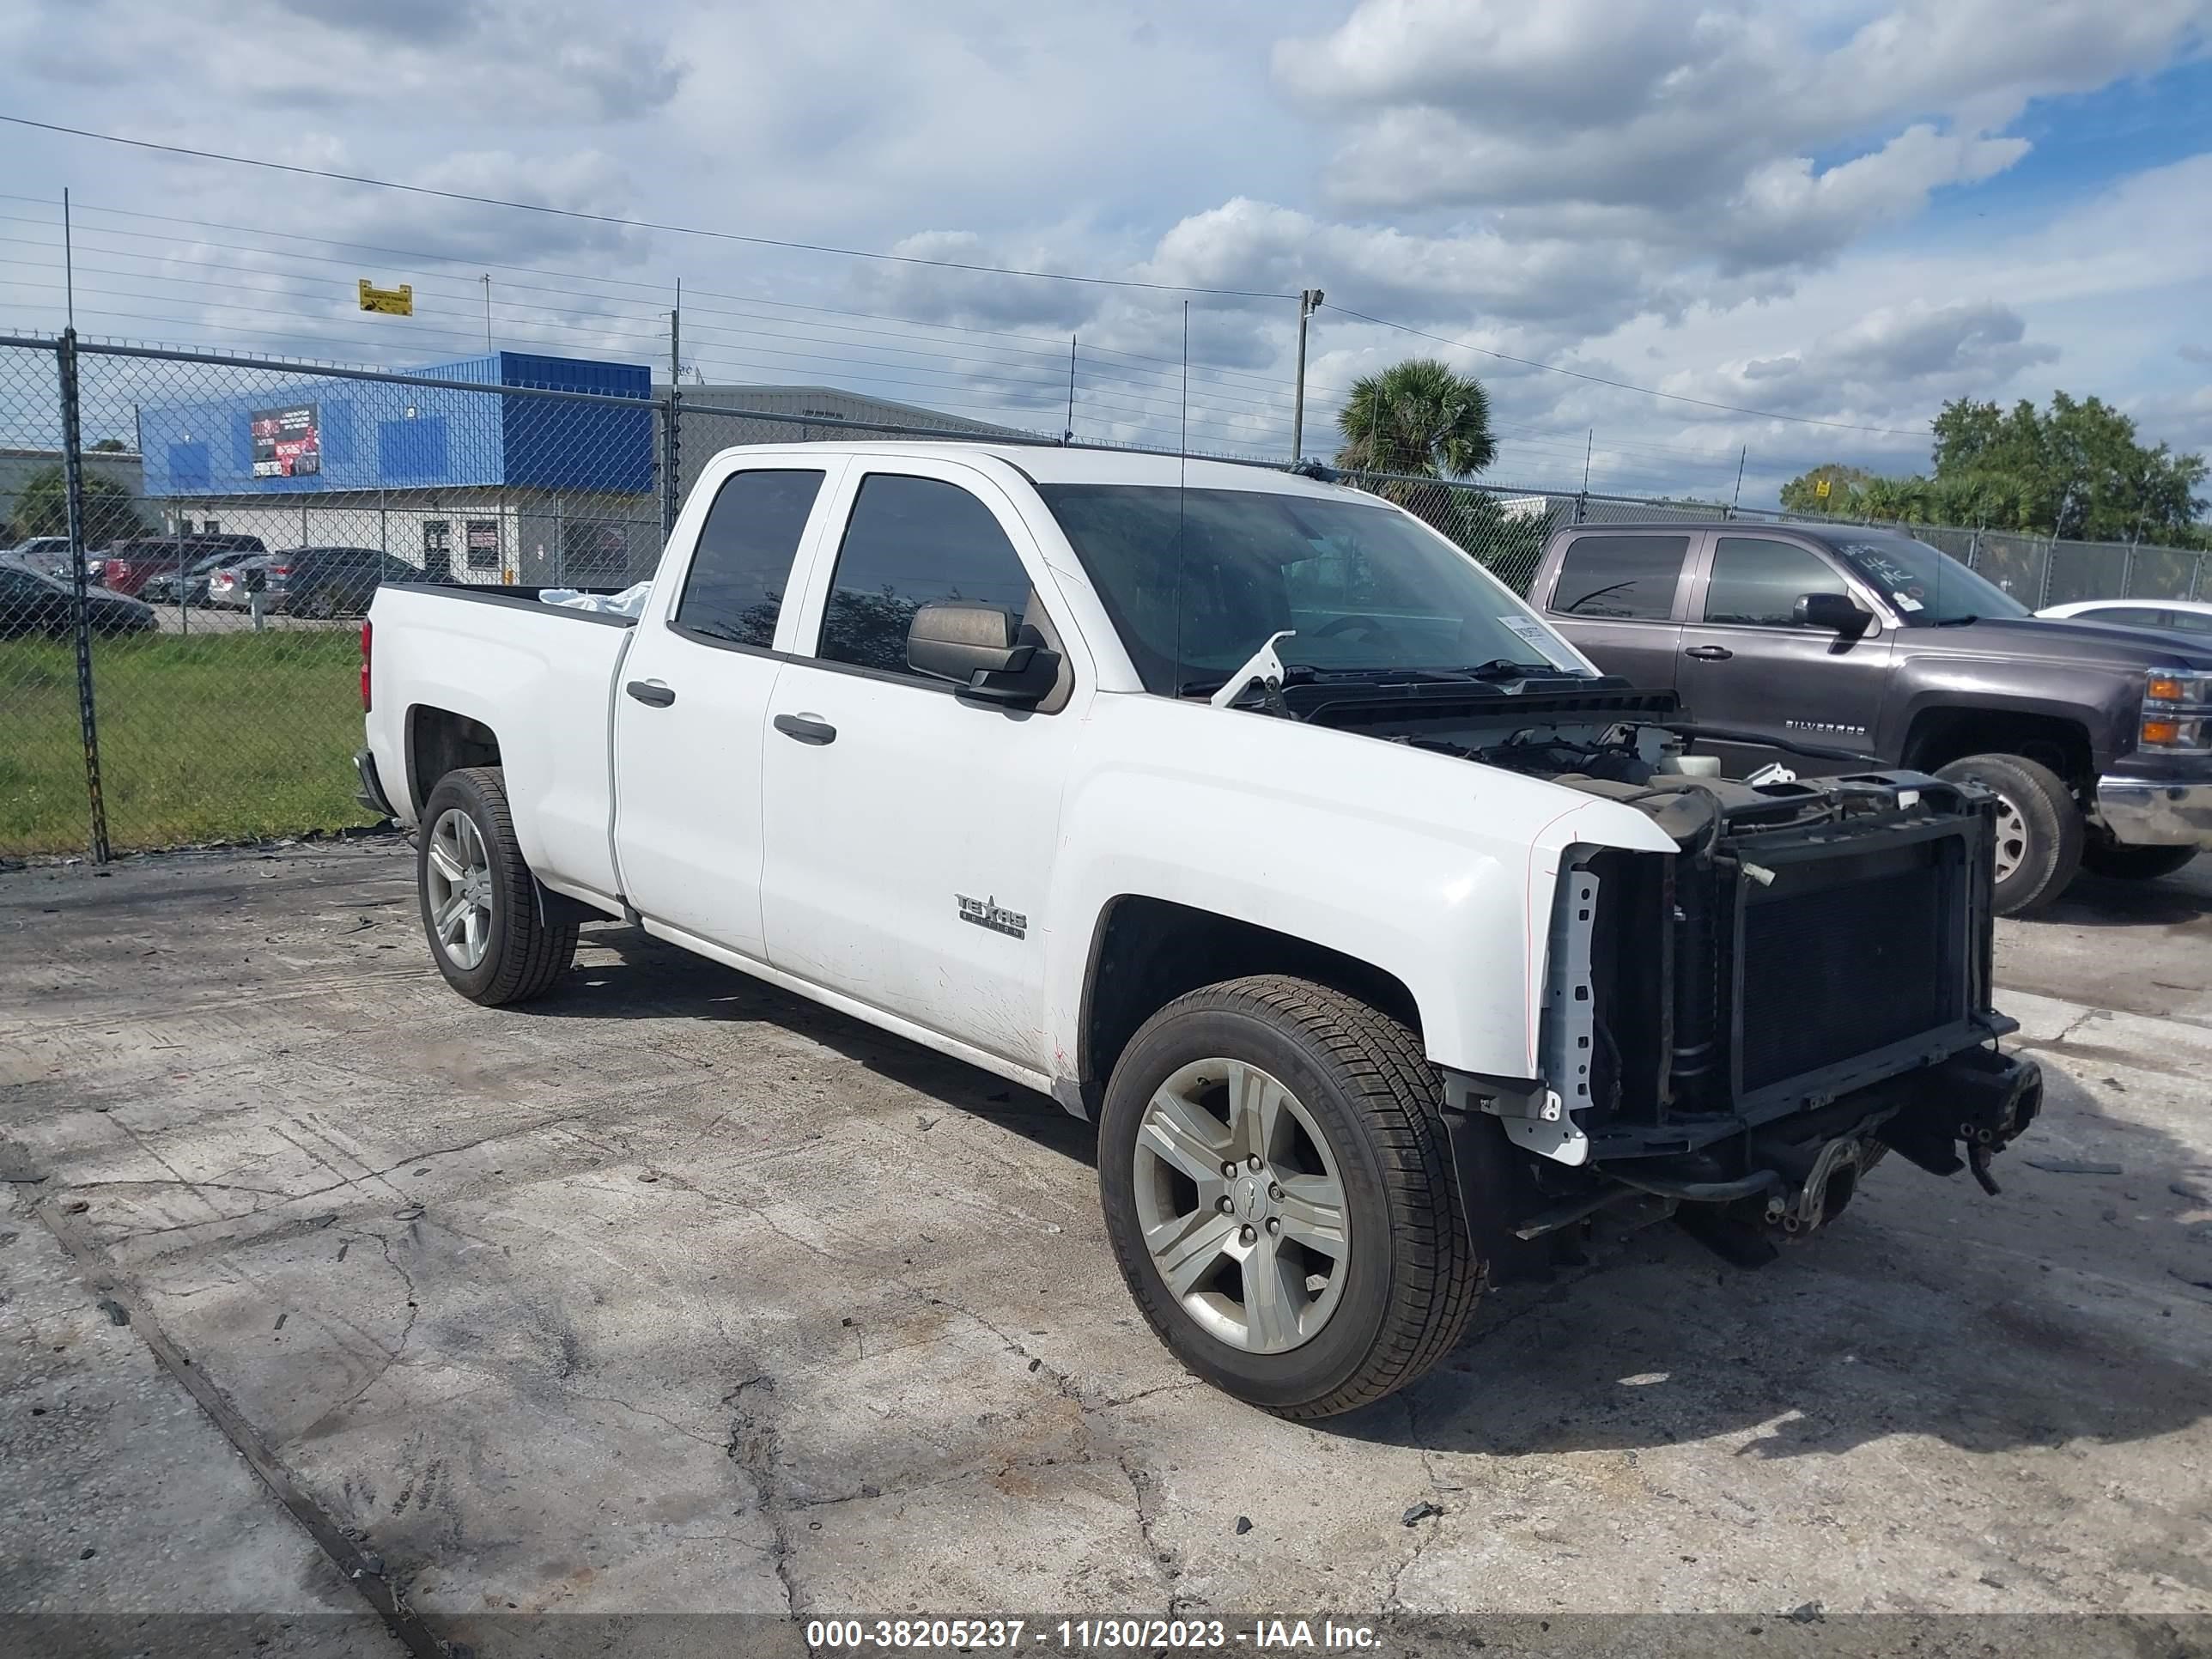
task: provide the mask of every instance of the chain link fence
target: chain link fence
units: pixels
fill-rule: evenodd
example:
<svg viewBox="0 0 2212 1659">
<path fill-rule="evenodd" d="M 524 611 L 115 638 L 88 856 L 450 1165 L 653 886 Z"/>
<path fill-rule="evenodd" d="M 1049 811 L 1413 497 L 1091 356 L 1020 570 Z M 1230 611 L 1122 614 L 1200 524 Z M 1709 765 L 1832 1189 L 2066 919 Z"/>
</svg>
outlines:
<svg viewBox="0 0 2212 1659">
<path fill-rule="evenodd" d="M 369 822 L 354 799 L 350 757 L 360 740 L 358 627 L 379 583 L 402 580 L 612 591 L 650 578 L 681 500 L 714 453 L 736 444 L 870 436 L 1052 441 L 917 410 L 905 426 L 720 404 L 653 384 L 646 367 L 501 352 L 412 374 L 302 367 L 223 354 L 80 343 L 64 340 L 0 337 L 0 857 L 91 854 L 337 830 Z M 1724 516 L 1718 507 L 1378 475 L 1344 479 L 1403 506 L 1523 592 L 1549 535 L 1564 525 Z M 2194 598 L 2205 588 L 2203 555 L 1917 526 L 1909 530 L 1976 568 L 2032 606 L 2087 597 Z"/>
</svg>

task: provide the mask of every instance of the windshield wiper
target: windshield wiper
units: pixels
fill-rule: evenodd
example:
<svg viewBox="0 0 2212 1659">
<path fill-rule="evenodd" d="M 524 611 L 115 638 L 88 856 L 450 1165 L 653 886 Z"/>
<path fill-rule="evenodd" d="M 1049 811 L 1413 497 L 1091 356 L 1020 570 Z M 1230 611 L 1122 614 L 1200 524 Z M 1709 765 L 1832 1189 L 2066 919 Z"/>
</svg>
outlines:
<svg viewBox="0 0 2212 1659">
<path fill-rule="evenodd" d="M 1941 628 L 1966 626 L 1977 623 L 1981 619 L 1977 614 L 1971 613 L 1962 616 L 1939 619 L 1933 625 Z"/>
<path fill-rule="evenodd" d="M 1547 663 L 1525 663 L 1498 657 L 1479 665 L 1457 671 L 1461 677 L 1486 681 L 1494 681 L 1522 678 L 1534 675 L 1557 677 L 1583 678 L 1579 673 Z"/>
</svg>

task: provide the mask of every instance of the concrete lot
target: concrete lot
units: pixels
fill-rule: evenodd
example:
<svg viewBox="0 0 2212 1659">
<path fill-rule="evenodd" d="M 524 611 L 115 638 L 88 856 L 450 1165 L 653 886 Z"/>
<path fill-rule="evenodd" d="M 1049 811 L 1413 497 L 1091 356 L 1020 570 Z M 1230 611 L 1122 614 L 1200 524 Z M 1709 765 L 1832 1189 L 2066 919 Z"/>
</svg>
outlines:
<svg viewBox="0 0 2212 1659">
<path fill-rule="evenodd" d="M 2045 1119 L 1999 1164 L 2002 1198 L 1890 1163 L 1834 1230 L 1759 1273 L 1737 1273 L 1666 1228 L 1603 1248 L 1553 1284 L 1492 1297 L 1467 1344 L 1428 1381 L 1369 1413 L 1311 1427 L 1283 1425 L 1192 1383 L 1131 1308 L 1104 1245 L 1085 1127 L 1025 1092 L 610 925 L 591 928 L 570 986 L 526 1012 L 474 1008 L 429 967 L 398 842 L 20 871 L 0 884 L 0 1168 L 21 1176 L 0 1259 L 5 1458 L 48 1474 L 0 1490 L 0 1607 L 329 1609 L 338 1578 L 272 1498 L 249 1525 L 243 1467 L 98 1304 L 105 1283 L 181 1352 L 290 1481 L 431 1625 L 485 1642 L 484 1616 L 515 1612 L 1591 1612 L 2212 1613 L 2212 860 L 2153 887 L 2082 886 L 2050 921 L 2002 926 L 1999 979 L 2052 1084 Z M 175 1550 L 245 1548 L 237 1580 L 185 1591 L 106 1564 L 144 1554 L 146 1488 L 195 1497 L 161 1528 Z M 132 1411 L 130 1457 L 70 1494 L 67 1435 L 115 1437 Z M 71 1278 L 29 1204 L 88 1254 Z"/>
</svg>

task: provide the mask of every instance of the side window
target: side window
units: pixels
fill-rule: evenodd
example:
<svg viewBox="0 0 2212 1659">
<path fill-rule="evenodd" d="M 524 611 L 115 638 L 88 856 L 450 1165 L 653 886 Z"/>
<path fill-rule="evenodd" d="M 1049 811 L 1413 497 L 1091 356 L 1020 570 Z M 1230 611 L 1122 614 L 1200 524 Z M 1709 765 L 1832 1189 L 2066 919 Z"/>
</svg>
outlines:
<svg viewBox="0 0 2212 1659">
<path fill-rule="evenodd" d="M 2161 612 L 2161 625 L 2193 634 L 2212 635 L 2212 615 L 2187 611 Z"/>
<path fill-rule="evenodd" d="M 2142 607 L 2106 607 L 2083 614 L 2081 620 L 2135 627 L 2157 627 L 2164 625 L 2164 613 L 2153 609 Z"/>
<path fill-rule="evenodd" d="M 735 473 L 720 486 L 707 515 L 671 623 L 713 639 L 763 647 L 772 645 L 777 621 L 803 532 L 825 475 L 820 471 L 763 470 Z"/>
<path fill-rule="evenodd" d="M 905 652 L 907 632 L 915 612 L 925 604 L 954 599 L 1000 607 L 1020 617 L 1027 608 L 1031 585 L 1018 556 L 989 509 L 966 489 L 939 480 L 890 474 L 871 474 L 862 481 L 840 550 L 824 613 L 817 655 L 826 660 L 902 674 L 908 672 Z"/>
<path fill-rule="evenodd" d="M 1596 619 L 1668 620 L 1671 616 L 1680 575 L 1687 556 L 1689 539 L 1687 536 L 1593 535 L 1575 538 L 1567 550 L 1548 606 L 1553 613 Z"/>
<path fill-rule="evenodd" d="M 1705 622 L 1794 627 L 1794 603 L 1798 595 L 1848 592 L 1838 574 L 1816 554 L 1794 544 L 1759 538 L 1722 537 L 1718 541 L 1705 601 L 1704 618 Z"/>
</svg>

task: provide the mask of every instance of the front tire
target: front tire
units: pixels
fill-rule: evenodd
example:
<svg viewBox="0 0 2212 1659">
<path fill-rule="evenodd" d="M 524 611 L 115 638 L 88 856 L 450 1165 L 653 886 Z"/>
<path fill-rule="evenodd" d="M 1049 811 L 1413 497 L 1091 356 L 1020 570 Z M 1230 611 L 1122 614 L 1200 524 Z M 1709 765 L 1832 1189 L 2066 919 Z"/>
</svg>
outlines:
<svg viewBox="0 0 2212 1659">
<path fill-rule="evenodd" d="M 2082 862 L 2085 833 L 2081 812 L 2067 784 L 2054 773 L 2034 761 L 2008 754 L 1984 754 L 1965 757 L 1939 769 L 1938 777 L 1981 783 L 1999 797 L 1993 903 L 1996 915 L 2010 917 L 2030 915 L 2056 901 L 2073 879 Z"/>
<path fill-rule="evenodd" d="M 2091 842 L 2083 851 L 2082 868 L 2093 874 L 2114 878 L 2136 880 L 2154 879 L 2179 872 L 2194 860 L 2199 849 L 2194 846 L 2132 845 L 2110 842 Z"/>
<path fill-rule="evenodd" d="M 1354 998 L 1306 981 L 1265 975 L 1213 985 L 1176 1000 L 1145 1023 L 1115 1065 L 1101 1115 L 1099 1167 L 1107 1231 L 1133 1298 L 1164 1342 L 1194 1374 L 1243 1401 L 1287 1419 L 1317 1419 L 1370 1404 L 1424 1374 L 1457 1343 L 1483 1279 L 1459 1206 L 1437 1079 L 1411 1030 Z"/>
<path fill-rule="evenodd" d="M 485 1006 L 501 1006 L 537 999 L 552 988 L 573 961 L 578 931 L 576 922 L 550 923 L 543 915 L 537 884 L 518 846 L 500 768 L 471 768 L 448 772 L 434 787 L 420 817 L 417 841 L 418 894 L 425 933 L 440 971 L 460 994 Z"/>
</svg>

